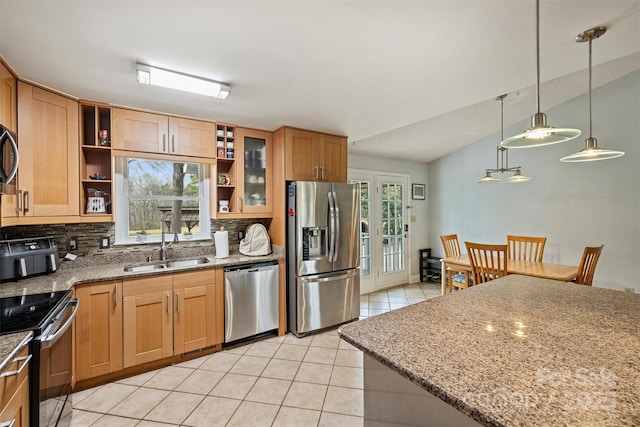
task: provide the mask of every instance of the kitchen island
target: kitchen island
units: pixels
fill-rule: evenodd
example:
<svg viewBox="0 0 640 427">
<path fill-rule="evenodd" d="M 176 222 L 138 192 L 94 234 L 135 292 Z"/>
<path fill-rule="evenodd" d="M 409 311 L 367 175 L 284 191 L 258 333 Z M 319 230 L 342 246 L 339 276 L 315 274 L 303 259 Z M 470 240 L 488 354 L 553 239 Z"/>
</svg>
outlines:
<svg viewBox="0 0 640 427">
<path fill-rule="evenodd" d="M 342 326 L 338 331 L 341 337 L 364 352 L 365 382 L 364 386 L 365 422 L 413 425 L 476 425 L 503 426 L 526 425 L 640 425 L 640 295 L 526 276 L 511 275 L 485 284 Z"/>
</svg>

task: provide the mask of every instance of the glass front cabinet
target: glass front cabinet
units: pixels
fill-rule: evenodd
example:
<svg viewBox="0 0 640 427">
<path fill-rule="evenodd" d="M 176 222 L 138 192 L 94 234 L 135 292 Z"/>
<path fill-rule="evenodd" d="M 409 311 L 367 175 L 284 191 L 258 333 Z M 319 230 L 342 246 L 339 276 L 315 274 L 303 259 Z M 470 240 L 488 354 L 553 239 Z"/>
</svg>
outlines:
<svg viewBox="0 0 640 427">
<path fill-rule="evenodd" d="M 236 198 L 235 205 L 237 214 L 273 214 L 273 199 L 272 190 L 273 186 L 272 169 L 272 134 L 269 132 L 244 128 L 236 128 L 236 141 L 237 145 L 236 166 L 237 179 Z"/>
</svg>

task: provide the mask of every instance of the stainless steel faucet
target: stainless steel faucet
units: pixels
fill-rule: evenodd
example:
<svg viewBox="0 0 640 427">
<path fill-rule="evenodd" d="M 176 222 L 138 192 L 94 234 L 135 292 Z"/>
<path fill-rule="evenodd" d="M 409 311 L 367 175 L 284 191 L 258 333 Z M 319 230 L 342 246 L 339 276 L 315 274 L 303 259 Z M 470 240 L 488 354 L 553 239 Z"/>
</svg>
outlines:
<svg viewBox="0 0 640 427">
<path fill-rule="evenodd" d="M 167 211 L 162 215 L 161 220 L 161 245 L 160 249 L 161 255 L 161 260 L 166 262 L 166 253 L 167 249 L 171 246 L 171 243 L 165 244 L 165 229 L 166 221 L 167 217 L 171 216 L 173 221 L 175 221 L 175 216 L 172 211 Z"/>
</svg>

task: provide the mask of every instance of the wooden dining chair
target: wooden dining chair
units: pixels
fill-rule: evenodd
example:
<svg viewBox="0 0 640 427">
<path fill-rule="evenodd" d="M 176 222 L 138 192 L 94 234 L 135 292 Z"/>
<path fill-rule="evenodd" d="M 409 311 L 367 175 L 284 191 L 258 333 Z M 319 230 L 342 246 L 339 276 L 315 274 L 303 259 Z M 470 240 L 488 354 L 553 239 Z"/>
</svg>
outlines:
<svg viewBox="0 0 640 427">
<path fill-rule="evenodd" d="M 473 277 L 473 283 L 476 285 L 507 275 L 507 265 L 508 259 L 507 255 L 508 249 L 508 245 L 485 244 L 469 242 L 465 242 L 465 244 L 469 258 Z"/>
<path fill-rule="evenodd" d="M 604 245 L 596 247 L 585 247 L 578 269 L 577 275 L 574 283 L 590 286 L 592 285 L 593 278 L 596 267 Z"/>
<path fill-rule="evenodd" d="M 507 243 L 509 247 L 509 259 L 533 261 L 542 262 L 543 254 L 547 237 L 535 237 L 525 236 L 507 235 Z"/>
<path fill-rule="evenodd" d="M 459 244 L 457 234 L 452 234 L 448 235 L 440 235 L 445 254 L 445 258 L 459 256 L 461 253 Z M 470 286 L 468 274 L 464 272 L 450 270 L 446 272 L 447 274 L 447 280 L 449 291 L 447 292 L 451 293 L 454 285 L 458 288 L 466 288 Z"/>
</svg>

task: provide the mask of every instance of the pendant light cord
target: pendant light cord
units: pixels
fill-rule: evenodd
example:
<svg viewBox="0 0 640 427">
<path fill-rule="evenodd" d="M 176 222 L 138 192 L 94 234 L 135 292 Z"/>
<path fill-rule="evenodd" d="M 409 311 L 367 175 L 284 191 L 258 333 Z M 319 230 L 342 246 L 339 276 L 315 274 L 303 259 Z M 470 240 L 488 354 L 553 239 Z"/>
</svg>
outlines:
<svg viewBox="0 0 640 427">
<path fill-rule="evenodd" d="M 540 113 L 540 41 L 539 28 L 540 24 L 539 23 L 540 19 L 539 8 L 539 0 L 536 0 L 536 59 L 537 57 L 536 70 L 537 75 L 536 84 L 536 104 L 537 112 Z"/>
<path fill-rule="evenodd" d="M 590 36 L 589 41 L 589 138 L 593 137 L 592 136 L 592 127 L 593 127 L 591 123 L 592 122 L 591 113 L 591 43 L 593 40 Z"/>
</svg>

